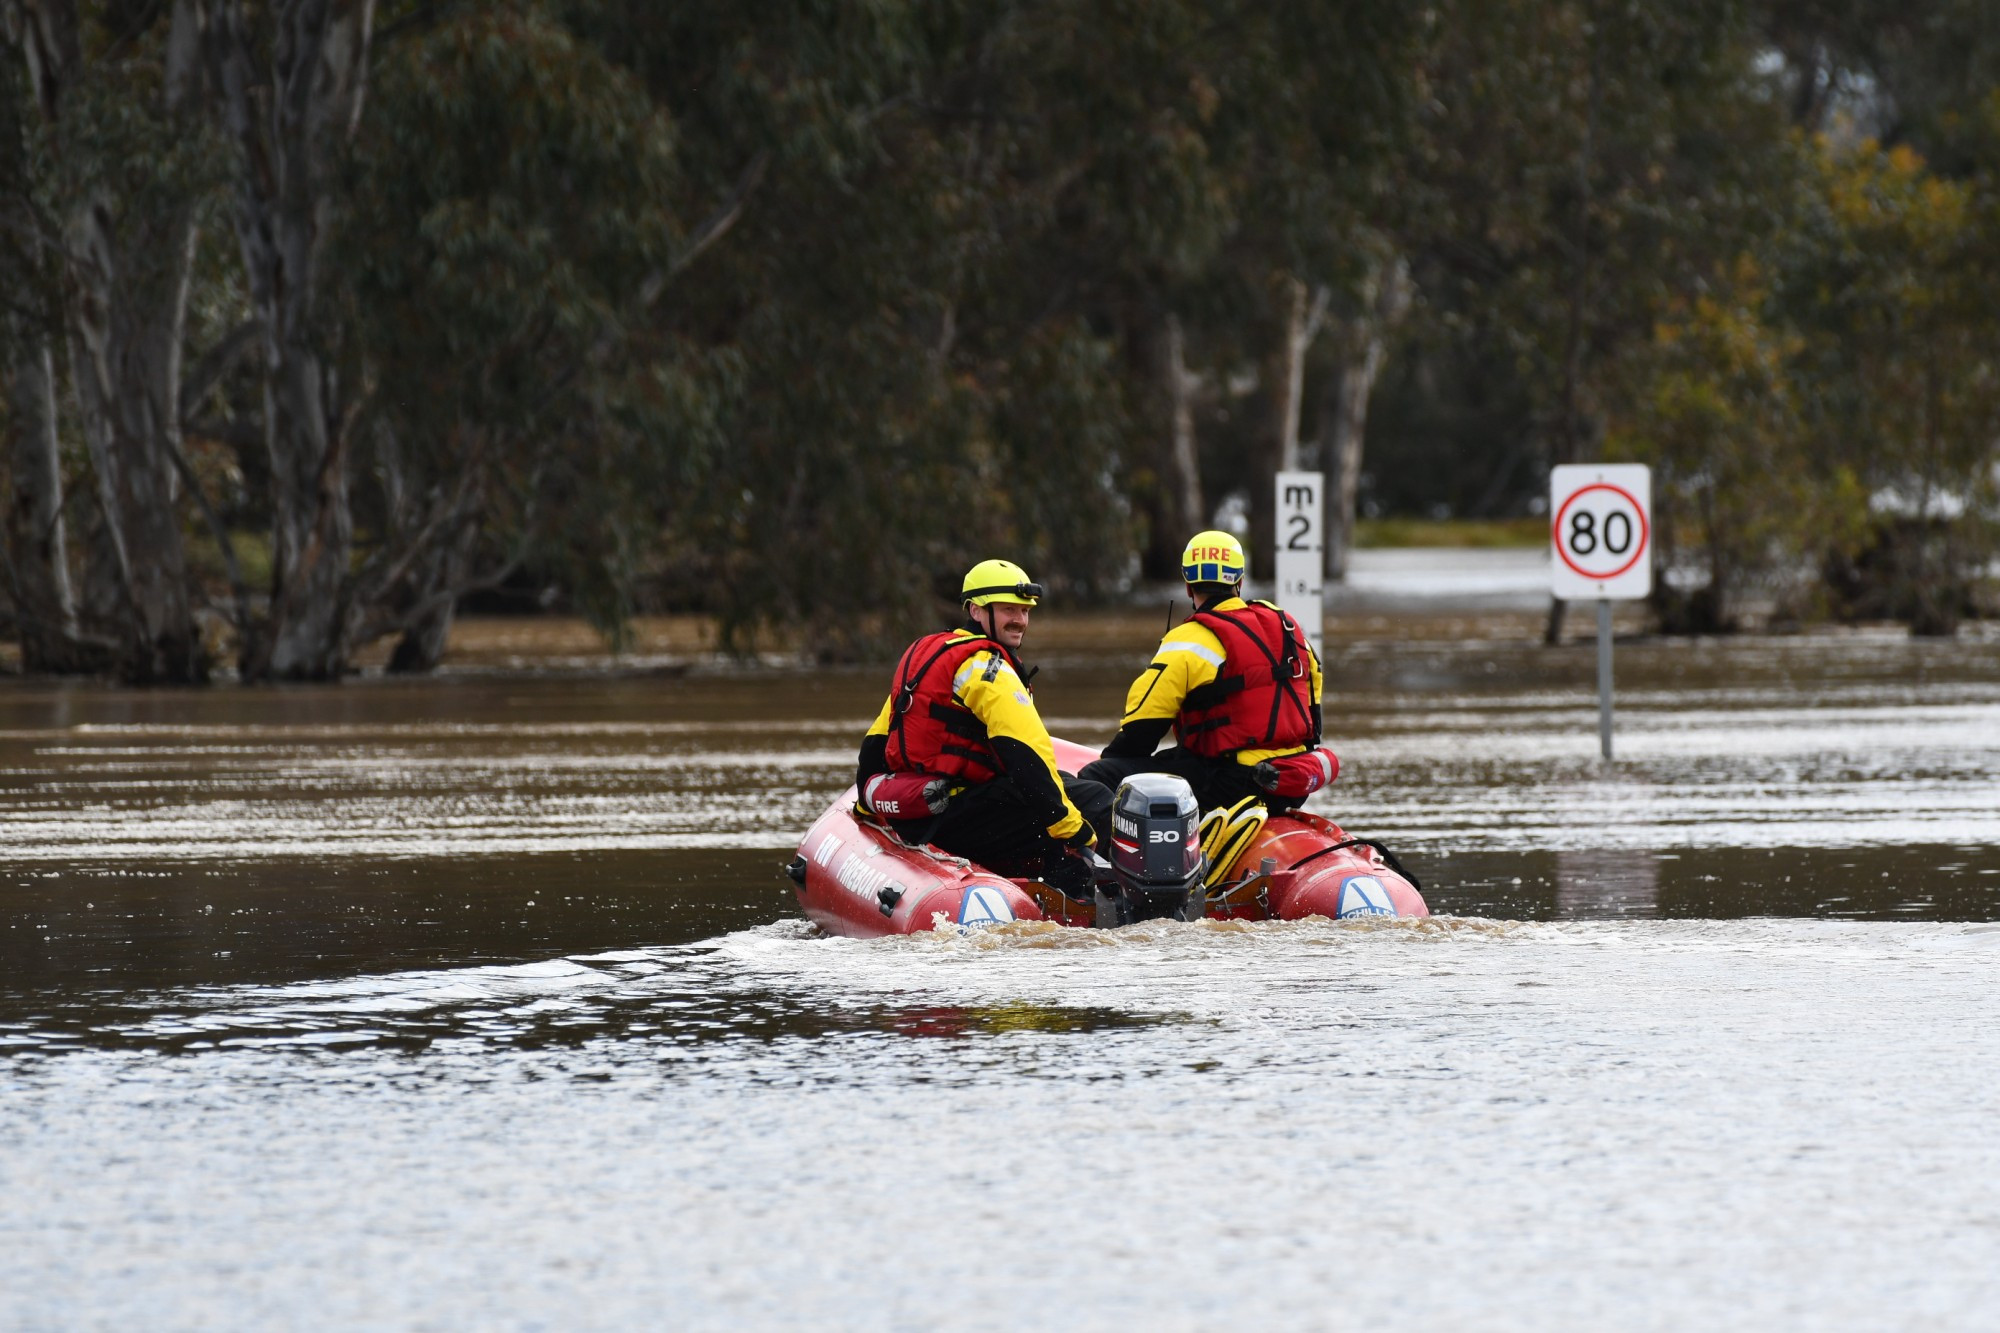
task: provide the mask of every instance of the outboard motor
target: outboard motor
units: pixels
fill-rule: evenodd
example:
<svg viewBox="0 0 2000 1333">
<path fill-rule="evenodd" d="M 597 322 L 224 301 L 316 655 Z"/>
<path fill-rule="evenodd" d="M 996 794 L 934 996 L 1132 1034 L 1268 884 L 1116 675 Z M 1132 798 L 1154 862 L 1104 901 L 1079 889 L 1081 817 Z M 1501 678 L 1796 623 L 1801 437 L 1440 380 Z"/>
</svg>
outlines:
<svg viewBox="0 0 2000 1333">
<path fill-rule="evenodd" d="M 1113 809 L 1112 883 L 1099 885 L 1096 898 L 1098 926 L 1117 926 L 1150 919 L 1194 920 L 1206 914 L 1202 880 L 1208 865 L 1199 841 L 1199 807 L 1189 784 L 1179 777 L 1157 773 L 1131 775 L 1116 791 Z"/>
</svg>

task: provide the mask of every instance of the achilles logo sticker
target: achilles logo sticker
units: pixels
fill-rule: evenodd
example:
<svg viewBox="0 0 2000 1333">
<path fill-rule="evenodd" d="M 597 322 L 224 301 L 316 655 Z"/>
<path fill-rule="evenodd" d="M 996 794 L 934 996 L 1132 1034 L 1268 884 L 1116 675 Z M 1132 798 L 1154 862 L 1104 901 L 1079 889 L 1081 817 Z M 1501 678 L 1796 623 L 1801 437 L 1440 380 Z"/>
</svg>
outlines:
<svg viewBox="0 0 2000 1333">
<path fill-rule="evenodd" d="M 1016 918 L 1003 892 L 995 886 L 977 884 L 966 887 L 957 920 L 961 926 L 982 926 L 1012 921 Z"/>
<path fill-rule="evenodd" d="M 1396 916 L 1396 910 L 1386 886 L 1374 876 L 1364 875 L 1352 877 L 1343 882 L 1338 903 L 1338 917 L 1342 919 L 1372 916 Z"/>
</svg>

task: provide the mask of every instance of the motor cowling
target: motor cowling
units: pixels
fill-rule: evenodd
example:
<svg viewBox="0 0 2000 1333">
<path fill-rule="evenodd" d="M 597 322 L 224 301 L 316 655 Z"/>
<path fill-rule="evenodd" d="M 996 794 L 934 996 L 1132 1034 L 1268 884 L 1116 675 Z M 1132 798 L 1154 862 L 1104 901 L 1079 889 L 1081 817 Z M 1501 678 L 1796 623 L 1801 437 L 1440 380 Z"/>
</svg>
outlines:
<svg viewBox="0 0 2000 1333">
<path fill-rule="evenodd" d="M 1119 786 L 1113 802 L 1112 864 L 1115 893 L 1100 891 L 1099 923 L 1122 925 L 1146 919 L 1194 919 L 1205 913 L 1201 886 L 1207 863 L 1199 838 L 1199 807 L 1189 784 L 1179 777 L 1157 773 L 1132 775 Z"/>
</svg>

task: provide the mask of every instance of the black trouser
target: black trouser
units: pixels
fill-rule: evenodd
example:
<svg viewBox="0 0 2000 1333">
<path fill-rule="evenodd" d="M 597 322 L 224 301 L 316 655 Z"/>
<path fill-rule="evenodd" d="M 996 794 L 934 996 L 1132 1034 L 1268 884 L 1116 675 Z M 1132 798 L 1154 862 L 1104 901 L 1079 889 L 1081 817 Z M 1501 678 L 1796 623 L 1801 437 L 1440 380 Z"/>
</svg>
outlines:
<svg viewBox="0 0 2000 1333">
<path fill-rule="evenodd" d="M 953 797 L 944 813 L 931 819 L 895 822 L 895 830 L 908 842 L 926 842 L 1007 878 L 1041 879 L 1073 897 L 1088 897 L 1091 881 L 1089 867 L 1048 832 L 1042 815 L 1028 805 L 1020 790 L 1004 777 L 969 788 Z M 1101 784 L 1064 774 L 1064 790 L 1104 847 L 1108 848 L 1112 793 Z"/>
<path fill-rule="evenodd" d="M 1083 768 L 1081 778 L 1103 785 L 1114 793 L 1119 784 L 1134 773 L 1167 773 L 1188 781 L 1204 814 L 1213 808 L 1230 806 L 1248 796 L 1256 796 L 1274 814 L 1301 806 L 1304 801 L 1282 798 L 1265 793 L 1255 783 L 1253 767 L 1236 762 L 1233 758 L 1206 758 L 1177 745 L 1141 758 L 1101 758 Z"/>
</svg>

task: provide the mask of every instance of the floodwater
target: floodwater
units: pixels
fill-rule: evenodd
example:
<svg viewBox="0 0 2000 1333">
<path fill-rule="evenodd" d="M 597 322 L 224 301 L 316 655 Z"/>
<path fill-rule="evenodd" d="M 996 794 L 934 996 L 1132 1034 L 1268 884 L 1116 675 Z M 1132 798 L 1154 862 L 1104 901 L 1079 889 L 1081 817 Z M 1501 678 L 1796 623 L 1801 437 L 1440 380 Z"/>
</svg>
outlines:
<svg viewBox="0 0 2000 1333">
<path fill-rule="evenodd" d="M 726 669 L 666 653 L 606 669 L 533 655 L 532 631 L 497 629 L 443 678 L 314 689 L 136 693 L 0 680 L 0 1328 L 824 1326 L 1212 1326 L 1246 1319 L 1302 1328 L 1994 1327 L 2000 1310 L 2000 635 L 1920 644 L 1889 630 L 1696 643 L 1620 642 L 1618 764 L 1598 764 L 1592 646 L 1534 644 L 1532 616 L 1472 611 L 1349 616 L 1331 625 L 1328 720 L 1347 771 L 1315 807 L 1400 852 L 1439 915 L 1423 923 L 1156 924 L 1114 934 L 1018 927 L 872 942 L 820 938 L 800 920 L 779 869 L 802 829 L 844 785 L 883 672 Z M 1040 701 L 1058 732 L 1101 741 L 1156 617 L 1037 624 Z"/>
</svg>

